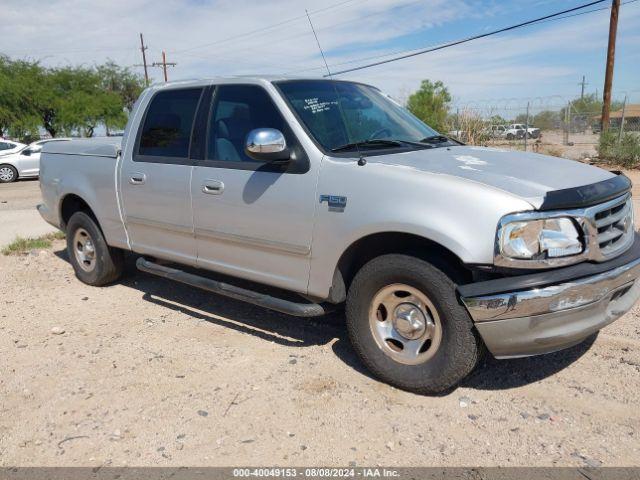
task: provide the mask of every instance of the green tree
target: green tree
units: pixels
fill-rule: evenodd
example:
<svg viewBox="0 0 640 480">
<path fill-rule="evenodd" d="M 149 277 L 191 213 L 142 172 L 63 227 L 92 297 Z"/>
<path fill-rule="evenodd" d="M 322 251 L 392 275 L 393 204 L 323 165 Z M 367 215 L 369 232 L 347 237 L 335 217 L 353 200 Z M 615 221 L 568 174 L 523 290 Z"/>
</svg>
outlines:
<svg viewBox="0 0 640 480">
<path fill-rule="evenodd" d="M 527 117 L 526 113 L 521 113 L 516 116 L 513 123 L 520 123 L 524 124 L 527 123 L 527 119 L 531 124 L 532 120 L 531 116 Z"/>
<path fill-rule="evenodd" d="M 444 84 L 440 81 L 433 82 L 429 80 L 423 80 L 420 87 L 417 91 L 410 95 L 407 101 L 407 108 L 417 117 L 438 131 L 447 132 L 447 119 L 451 96 Z"/>
<path fill-rule="evenodd" d="M 119 92 L 110 89 L 105 86 L 109 83 L 101 73 L 100 68 L 68 67 L 50 70 L 47 80 L 47 91 L 48 95 L 42 104 L 43 126 L 53 137 L 63 132 L 65 135 L 80 134 L 91 137 L 98 125 L 103 125 L 108 129 L 125 127 L 127 117 L 125 101 Z"/>
<path fill-rule="evenodd" d="M 144 81 L 141 76 L 133 72 L 127 67 L 121 67 L 111 60 L 109 60 L 104 64 L 96 67 L 97 74 L 100 78 L 100 84 L 103 89 L 108 92 L 114 92 L 119 96 L 127 111 L 131 111 L 137 99 L 144 88 Z"/>
<path fill-rule="evenodd" d="M 496 114 L 497 115 L 492 115 L 489 119 L 489 124 L 492 125 L 504 125 L 508 123 L 506 119 L 501 116 Z"/>
<path fill-rule="evenodd" d="M 561 120 L 560 113 L 549 110 L 545 110 L 536 114 L 533 118 L 533 125 L 538 128 L 542 130 L 550 130 L 554 129 L 559 125 Z"/>
<path fill-rule="evenodd" d="M 124 127 L 127 117 L 143 87 L 142 78 L 124 67 L 120 67 L 111 61 L 93 68 L 81 67 L 44 68 L 39 63 L 12 59 L 0 55 L 0 135 L 8 134 L 23 139 L 39 136 L 39 128 L 45 129 L 51 136 L 79 134 L 92 136 L 97 126 L 104 125 L 107 130 Z"/>
<path fill-rule="evenodd" d="M 40 121 L 35 98 L 41 89 L 41 81 L 44 70 L 37 62 L 19 61 L 13 61 L 5 56 L 0 56 L 0 135 L 10 134 L 21 139 L 36 134 Z"/>
</svg>

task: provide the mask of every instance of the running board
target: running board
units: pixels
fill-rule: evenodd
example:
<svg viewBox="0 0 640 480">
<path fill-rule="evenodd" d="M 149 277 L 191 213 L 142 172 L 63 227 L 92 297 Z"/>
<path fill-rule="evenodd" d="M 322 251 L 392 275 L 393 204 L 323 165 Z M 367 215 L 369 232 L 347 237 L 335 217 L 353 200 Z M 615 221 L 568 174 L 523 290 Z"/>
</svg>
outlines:
<svg viewBox="0 0 640 480">
<path fill-rule="evenodd" d="M 211 292 L 290 315 L 302 317 L 311 317 L 320 316 L 329 312 L 323 305 L 315 303 L 298 303 L 278 298 L 268 295 L 245 289 L 173 268 L 155 263 L 141 257 L 136 262 L 137 268 L 141 271 L 189 285 Z"/>
</svg>

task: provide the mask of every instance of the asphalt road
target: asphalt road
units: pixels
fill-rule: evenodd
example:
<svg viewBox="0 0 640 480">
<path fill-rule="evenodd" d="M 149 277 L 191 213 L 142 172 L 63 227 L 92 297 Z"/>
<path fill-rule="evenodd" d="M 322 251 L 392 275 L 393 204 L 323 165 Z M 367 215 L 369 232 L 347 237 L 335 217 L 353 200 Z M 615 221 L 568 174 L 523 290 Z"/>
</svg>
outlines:
<svg viewBox="0 0 640 480">
<path fill-rule="evenodd" d="M 21 180 L 16 182 L 7 184 L 0 184 L 0 248 L 10 243 L 19 236 L 24 238 L 41 236 L 56 230 L 46 223 L 36 210 L 37 203 L 42 203 L 38 180 Z"/>
</svg>

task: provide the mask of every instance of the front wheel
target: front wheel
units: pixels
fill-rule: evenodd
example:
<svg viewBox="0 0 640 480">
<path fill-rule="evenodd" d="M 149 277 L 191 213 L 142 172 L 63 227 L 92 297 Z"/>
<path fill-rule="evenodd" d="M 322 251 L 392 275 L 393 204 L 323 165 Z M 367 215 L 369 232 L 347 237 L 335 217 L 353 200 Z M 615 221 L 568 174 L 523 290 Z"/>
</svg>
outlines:
<svg viewBox="0 0 640 480">
<path fill-rule="evenodd" d="M 122 251 L 108 246 L 100 229 L 92 217 L 84 212 L 76 212 L 71 217 L 67 225 L 66 237 L 67 241 L 67 252 L 71 263 L 77 276 L 83 283 L 94 286 L 101 286 L 113 282 L 121 276 L 124 265 L 124 259 Z"/>
<path fill-rule="evenodd" d="M 368 263 L 358 272 L 349 289 L 346 306 L 347 324 L 350 339 L 357 353 L 365 365 L 380 379 L 399 388 L 425 394 L 439 393 L 457 384 L 473 370 L 481 358 L 484 348 L 474 329 L 473 323 L 465 309 L 458 302 L 453 281 L 442 271 L 425 261 L 407 255 L 391 254 L 378 257 Z"/>
<path fill-rule="evenodd" d="M 16 181 L 18 177 L 18 173 L 16 168 L 11 165 L 0 165 L 0 183 L 8 183 Z"/>
</svg>

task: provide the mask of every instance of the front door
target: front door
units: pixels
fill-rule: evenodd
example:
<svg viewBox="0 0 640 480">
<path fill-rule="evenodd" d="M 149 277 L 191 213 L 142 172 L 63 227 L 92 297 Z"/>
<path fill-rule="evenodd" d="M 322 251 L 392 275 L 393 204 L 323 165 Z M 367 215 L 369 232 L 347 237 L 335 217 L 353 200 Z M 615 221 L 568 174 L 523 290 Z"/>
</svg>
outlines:
<svg viewBox="0 0 640 480">
<path fill-rule="evenodd" d="M 192 132 L 196 112 L 203 89 L 199 88 L 164 89 L 154 95 L 149 104 L 142 122 L 143 127 L 137 133 L 133 149 L 124 153 L 120 179 L 124 216 L 132 249 L 137 252 L 192 265 L 196 264 L 196 249 L 193 228 L 190 185 L 192 170 L 192 162 L 189 158 Z"/>
<path fill-rule="evenodd" d="M 228 274 L 301 292 L 306 292 L 308 282 L 318 163 L 311 162 L 268 92 L 260 85 L 223 85 L 216 88 L 209 121 L 205 158 L 194 166 L 192 192 L 195 230 L 198 254 L 198 265 Z M 293 154 L 292 161 L 283 166 L 257 162 L 245 155 L 244 144 L 248 133 L 255 128 L 274 128 L 282 131 Z"/>
</svg>

